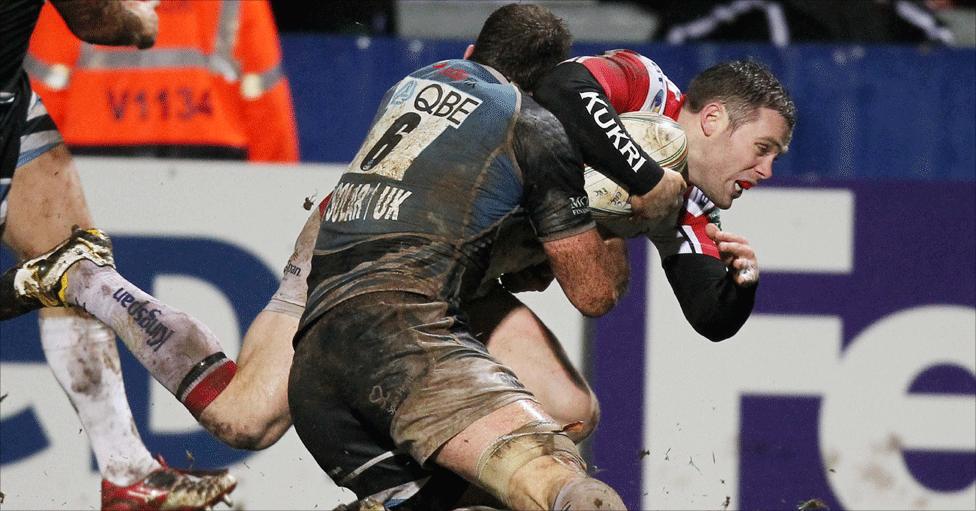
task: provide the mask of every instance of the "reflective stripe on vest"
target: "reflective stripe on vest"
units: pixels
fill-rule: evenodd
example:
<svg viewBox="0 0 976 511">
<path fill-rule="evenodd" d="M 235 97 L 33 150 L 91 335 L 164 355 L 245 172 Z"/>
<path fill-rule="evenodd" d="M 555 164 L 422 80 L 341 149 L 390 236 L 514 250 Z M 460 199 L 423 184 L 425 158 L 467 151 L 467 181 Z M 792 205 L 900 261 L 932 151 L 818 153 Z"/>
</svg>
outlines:
<svg viewBox="0 0 976 511">
<path fill-rule="evenodd" d="M 242 96 L 248 100 L 255 100 L 261 96 L 284 78 L 280 64 L 262 73 L 245 73 L 242 78 L 240 87 Z"/>
</svg>

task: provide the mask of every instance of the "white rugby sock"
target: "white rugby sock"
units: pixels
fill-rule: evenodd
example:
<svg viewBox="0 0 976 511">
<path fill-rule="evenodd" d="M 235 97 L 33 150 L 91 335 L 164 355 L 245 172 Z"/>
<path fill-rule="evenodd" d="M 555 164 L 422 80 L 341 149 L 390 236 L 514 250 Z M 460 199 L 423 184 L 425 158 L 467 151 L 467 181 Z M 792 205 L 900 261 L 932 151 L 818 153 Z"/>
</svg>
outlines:
<svg viewBox="0 0 976 511">
<path fill-rule="evenodd" d="M 190 315 L 164 304 L 126 280 L 114 268 L 97 266 L 89 261 L 81 261 L 68 269 L 68 285 L 66 296 L 68 303 L 83 308 L 113 329 L 143 366 L 166 388 L 178 398 L 195 417 L 227 386 L 236 370 L 236 364 L 225 356 L 218 340 L 208 328 Z"/>
<path fill-rule="evenodd" d="M 126 397 L 114 333 L 105 325 L 79 310 L 45 309 L 41 314 L 39 322 L 42 347 L 49 366 L 70 400 L 89 439 L 102 477 L 117 485 L 127 486 L 141 479 L 160 466 L 152 457 L 139 436 Z"/>
</svg>

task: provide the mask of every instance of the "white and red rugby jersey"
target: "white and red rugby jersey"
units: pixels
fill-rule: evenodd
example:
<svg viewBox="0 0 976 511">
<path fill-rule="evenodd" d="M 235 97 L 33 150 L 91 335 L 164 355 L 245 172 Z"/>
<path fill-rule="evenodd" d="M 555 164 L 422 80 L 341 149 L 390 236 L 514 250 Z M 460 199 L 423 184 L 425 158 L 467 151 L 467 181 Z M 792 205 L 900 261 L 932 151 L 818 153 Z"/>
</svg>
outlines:
<svg viewBox="0 0 976 511">
<path fill-rule="evenodd" d="M 587 68 L 601 86 L 614 109 L 619 113 L 646 111 L 662 114 L 676 120 L 685 99 L 679 88 L 669 79 L 654 61 L 631 50 L 620 49 L 609 51 L 599 56 L 589 56 L 573 59 Z M 686 193 L 677 228 L 660 225 L 647 233 L 663 258 L 677 253 L 698 253 L 720 258 L 716 243 L 705 234 L 706 223 L 719 223 L 718 210 L 702 191 L 692 186 Z"/>
<path fill-rule="evenodd" d="M 619 113 L 646 111 L 657 113 L 676 119 L 684 100 L 681 90 L 668 78 L 654 61 L 631 50 L 619 49 L 609 51 L 599 56 L 587 56 L 570 59 L 583 65 L 600 84 L 615 110 Z"/>
</svg>

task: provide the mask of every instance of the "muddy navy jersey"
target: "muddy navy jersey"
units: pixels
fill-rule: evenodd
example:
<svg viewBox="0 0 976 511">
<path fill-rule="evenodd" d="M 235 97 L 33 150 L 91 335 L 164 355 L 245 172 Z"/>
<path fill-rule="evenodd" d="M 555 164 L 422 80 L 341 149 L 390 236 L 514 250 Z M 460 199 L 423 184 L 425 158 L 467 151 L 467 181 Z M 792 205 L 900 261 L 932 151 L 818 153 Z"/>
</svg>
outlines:
<svg viewBox="0 0 976 511">
<path fill-rule="evenodd" d="M 29 40 L 37 21 L 44 0 L 1 0 L 0 5 L 0 91 L 8 86 L 18 75 L 28 48 Z"/>
<path fill-rule="evenodd" d="M 322 219 L 309 280 L 310 295 L 304 326 L 341 301 L 365 293 L 387 290 L 413 292 L 454 304 L 477 285 L 486 269 L 488 253 L 501 223 L 512 215 L 526 214 L 542 241 L 574 235 L 594 226 L 587 207 L 580 160 L 557 119 L 491 69 L 466 60 L 446 60 L 421 69 L 400 81 L 386 93 L 365 141 L 335 189 Z"/>
<path fill-rule="evenodd" d="M 29 40 L 38 19 L 43 0 L 0 0 L 0 234 L 3 230 L 5 216 L 6 198 L 21 148 L 20 141 L 31 96 L 31 92 L 27 74 L 23 71 L 22 64 L 27 51 Z"/>
</svg>

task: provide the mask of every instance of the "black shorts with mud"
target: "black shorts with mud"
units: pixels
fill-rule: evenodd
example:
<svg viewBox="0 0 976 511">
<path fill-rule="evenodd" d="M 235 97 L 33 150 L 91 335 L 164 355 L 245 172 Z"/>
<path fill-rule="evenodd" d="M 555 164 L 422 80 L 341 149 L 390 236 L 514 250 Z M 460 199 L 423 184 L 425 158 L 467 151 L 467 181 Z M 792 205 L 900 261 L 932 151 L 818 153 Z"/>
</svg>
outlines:
<svg viewBox="0 0 976 511">
<path fill-rule="evenodd" d="M 17 163 L 20 150 L 20 140 L 26 119 L 26 115 L 30 99 L 30 89 L 26 74 L 22 74 L 9 84 L 0 84 L 0 234 L 4 224 L 6 208 L 6 198 Z"/>
<path fill-rule="evenodd" d="M 489 355 L 485 346 L 469 333 L 464 320 L 446 304 L 412 293 L 380 292 L 357 296 L 339 304 L 298 335 L 289 384 L 289 404 L 296 431 L 320 465 L 336 483 L 352 490 L 360 498 L 372 496 L 392 508 L 425 510 L 450 509 L 467 486 L 462 479 L 428 461 L 443 444 L 478 419 L 505 405 L 524 399 L 534 399 L 512 372 Z"/>
<path fill-rule="evenodd" d="M 16 170 L 63 142 L 62 138 L 49 114 L 38 96 L 32 91 L 27 74 L 22 70 L 9 84 L 0 84 L 0 235 L 2 235 L 7 213 L 7 200 L 12 184 L 12 179 Z"/>
</svg>

